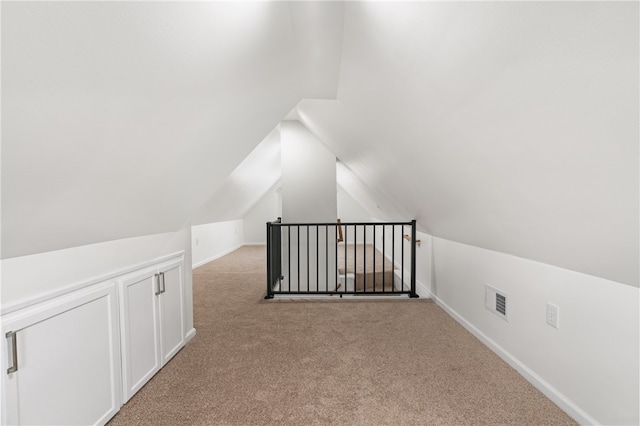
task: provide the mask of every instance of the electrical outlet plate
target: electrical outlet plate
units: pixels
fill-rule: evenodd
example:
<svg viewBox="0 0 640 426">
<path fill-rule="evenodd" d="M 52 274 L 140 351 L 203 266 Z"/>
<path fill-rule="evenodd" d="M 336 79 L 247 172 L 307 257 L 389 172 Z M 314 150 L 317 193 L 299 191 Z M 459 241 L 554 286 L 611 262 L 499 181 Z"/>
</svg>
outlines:
<svg viewBox="0 0 640 426">
<path fill-rule="evenodd" d="M 547 302 L 546 307 L 546 322 L 551 326 L 557 329 L 559 328 L 559 307 L 551 303 Z"/>
</svg>

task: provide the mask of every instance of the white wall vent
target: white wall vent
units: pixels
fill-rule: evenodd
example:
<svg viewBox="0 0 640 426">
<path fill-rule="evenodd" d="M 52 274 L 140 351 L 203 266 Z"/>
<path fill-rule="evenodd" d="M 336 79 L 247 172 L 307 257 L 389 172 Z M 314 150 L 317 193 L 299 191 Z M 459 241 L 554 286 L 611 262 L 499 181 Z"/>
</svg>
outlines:
<svg viewBox="0 0 640 426">
<path fill-rule="evenodd" d="M 492 312 L 506 321 L 508 321 L 508 295 L 505 293 L 495 288 L 485 284 L 485 308 Z"/>
</svg>

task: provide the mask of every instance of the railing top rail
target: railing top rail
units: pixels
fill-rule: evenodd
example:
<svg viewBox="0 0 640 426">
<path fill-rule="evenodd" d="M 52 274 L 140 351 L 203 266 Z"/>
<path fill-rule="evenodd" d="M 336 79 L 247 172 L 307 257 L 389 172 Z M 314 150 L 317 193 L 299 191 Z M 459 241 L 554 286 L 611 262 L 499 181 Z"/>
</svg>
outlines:
<svg viewBox="0 0 640 426">
<path fill-rule="evenodd" d="M 413 222 L 409 221 L 410 222 L 340 222 L 342 223 L 335 222 L 325 223 L 321 222 L 297 223 L 291 223 L 271 222 L 272 225 L 277 226 L 340 226 L 344 226 L 348 225 L 351 226 L 355 225 L 359 226 L 366 225 L 402 225 L 411 226 Z"/>
</svg>

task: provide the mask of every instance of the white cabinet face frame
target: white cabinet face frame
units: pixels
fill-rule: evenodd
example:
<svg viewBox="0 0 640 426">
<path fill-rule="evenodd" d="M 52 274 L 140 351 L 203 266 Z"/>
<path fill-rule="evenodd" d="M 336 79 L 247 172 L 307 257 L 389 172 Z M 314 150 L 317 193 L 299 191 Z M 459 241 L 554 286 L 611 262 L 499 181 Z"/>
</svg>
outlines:
<svg viewBox="0 0 640 426">
<path fill-rule="evenodd" d="M 3 316 L 2 321 L 2 420 L 2 424 L 105 424 L 121 407 L 122 376 L 120 354 L 120 337 L 118 323 L 117 289 L 114 282 L 99 284 L 25 308 Z M 6 371 L 14 364 L 11 338 L 5 337 L 8 332 L 16 332 L 18 369 L 11 374 Z"/>
</svg>

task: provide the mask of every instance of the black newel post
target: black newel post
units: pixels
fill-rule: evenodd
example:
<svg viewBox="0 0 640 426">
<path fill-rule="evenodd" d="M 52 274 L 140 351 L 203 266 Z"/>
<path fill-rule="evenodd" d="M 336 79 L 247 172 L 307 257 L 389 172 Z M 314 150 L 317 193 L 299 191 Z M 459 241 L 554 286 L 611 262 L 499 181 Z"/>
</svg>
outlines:
<svg viewBox="0 0 640 426">
<path fill-rule="evenodd" d="M 417 235 L 416 224 L 416 220 L 412 220 L 411 225 L 412 223 L 411 248 L 412 246 L 411 253 L 411 287 L 410 298 L 417 298 L 419 297 L 416 292 L 416 239 Z"/>
<path fill-rule="evenodd" d="M 271 222 L 266 222 L 266 231 L 267 261 L 267 293 L 264 299 L 271 299 L 274 297 L 273 292 L 272 269 L 272 248 L 271 239 L 272 227 Z"/>
</svg>

